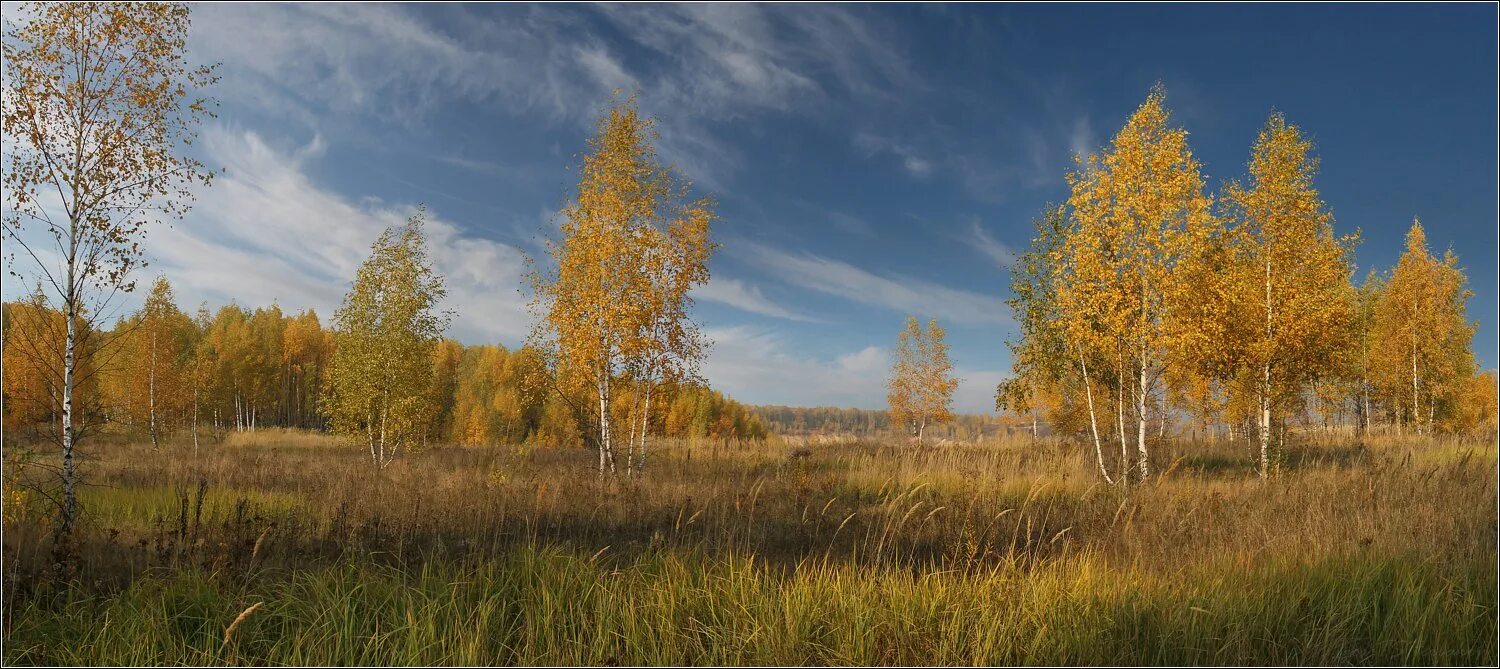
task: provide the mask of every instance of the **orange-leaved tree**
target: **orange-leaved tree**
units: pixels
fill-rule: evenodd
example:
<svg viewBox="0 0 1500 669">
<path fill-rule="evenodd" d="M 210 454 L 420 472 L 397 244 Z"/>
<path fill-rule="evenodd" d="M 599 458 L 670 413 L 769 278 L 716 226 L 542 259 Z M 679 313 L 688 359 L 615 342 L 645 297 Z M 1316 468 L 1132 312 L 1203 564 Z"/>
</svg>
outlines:
<svg viewBox="0 0 1500 669">
<path fill-rule="evenodd" d="M 1219 276 L 1228 288 L 1214 315 L 1226 325 L 1212 331 L 1228 334 L 1215 342 L 1218 357 L 1230 360 L 1230 369 L 1244 370 L 1253 384 L 1259 434 L 1259 476 L 1269 476 L 1272 456 L 1272 430 L 1283 415 L 1316 381 L 1336 378 L 1343 352 L 1354 343 L 1357 299 L 1350 277 L 1352 270 L 1349 260 L 1358 235 L 1335 236 L 1332 217 L 1313 183 L 1319 163 L 1311 153 L 1312 144 L 1278 112 L 1270 117 L 1255 141 L 1249 165 L 1249 183 L 1231 182 L 1225 190 L 1226 219 L 1233 222 L 1228 239 L 1230 262 Z"/>
<path fill-rule="evenodd" d="M 1376 384 L 1393 404 L 1399 433 L 1404 420 L 1410 420 L 1417 431 L 1433 424 L 1440 405 L 1448 401 L 1474 373 L 1476 367 L 1470 345 L 1476 326 L 1466 320 L 1465 302 L 1471 294 L 1465 287 L 1466 278 L 1451 249 L 1440 260 L 1429 251 L 1423 226 L 1415 219 L 1406 239 L 1406 247 L 1375 306 L 1371 332 L 1371 371 Z"/>
<path fill-rule="evenodd" d="M 919 444 L 923 443 L 925 428 L 931 424 L 939 424 L 952 420 L 951 401 L 959 380 L 953 377 L 944 331 L 935 320 L 929 320 L 925 331 L 915 316 L 909 316 L 898 340 L 896 355 L 888 385 L 888 400 L 892 423 L 906 425 Z"/>
<path fill-rule="evenodd" d="M 655 120 L 641 116 L 633 96 L 614 105 L 601 118 L 583 161 L 575 198 L 562 210 L 561 240 L 547 243 L 549 267 L 534 269 L 531 280 L 538 322 L 531 338 L 534 346 L 548 355 L 547 376 L 579 424 L 579 431 L 598 451 L 598 474 L 618 471 L 615 458 L 620 436 L 624 436 L 627 472 L 640 473 L 644 467 L 654 391 L 661 384 L 692 380 L 706 345 L 700 331 L 688 316 L 691 288 L 708 282 L 708 260 L 714 248 L 708 233 L 715 217 L 712 199 L 690 197 L 690 183 L 657 158 Z"/>
<path fill-rule="evenodd" d="M 1136 469 L 1142 479 L 1150 474 L 1146 432 L 1148 407 L 1153 403 L 1170 348 L 1169 301 L 1189 287 L 1175 270 L 1185 253 L 1211 239 L 1216 225 L 1197 161 L 1188 147 L 1186 130 L 1171 126 L 1163 88 L 1157 86 L 1102 153 L 1081 159 L 1078 170 L 1068 175 L 1070 219 L 1066 239 L 1055 254 L 1058 311 L 1068 345 L 1087 361 L 1096 357 L 1114 376 L 1118 433 L 1125 460 L 1127 407 L 1135 419 Z"/>
</svg>

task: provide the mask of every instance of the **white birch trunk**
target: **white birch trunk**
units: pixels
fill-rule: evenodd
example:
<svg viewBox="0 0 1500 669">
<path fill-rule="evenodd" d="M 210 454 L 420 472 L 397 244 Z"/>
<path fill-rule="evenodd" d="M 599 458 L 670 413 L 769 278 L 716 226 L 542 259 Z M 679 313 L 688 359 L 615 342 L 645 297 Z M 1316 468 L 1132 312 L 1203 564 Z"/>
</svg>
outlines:
<svg viewBox="0 0 1500 669">
<path fill-rule="evenodd" d="M 1137 389 L 1137 445 L 1139 460 L 1140 477 L 1143 481 L 1150 475 L 1149 460 L 1146 441 L 1146 431 L 1147 417 L 1146 413 L 1147 387 L 1147 367 L 1145 354 L 1143 350 L 1139 363 L 1139 383 Z"/>
<path fill-rule="evenodd" d="M 1412 338 L 1412 413 L 1414 433 L 1421 434 L 1420 413 L 1420 407 L 1418 393 L 1419 382 L 1418 369 L 1418 355 L 1415 334 Z"/>
<path fill-rule="evenodd" d="M 1259 399 L 1259 435 L 1260 449 L 1258 473 L 1261 479 L 1269 478 L 1269 458 L 1272 418 L 1269 398 L 1267 393 L 1262 389 Z M 1269 364 L 1264 369 L 1265 378 L 1269 378 Z"/>
<path fill-rule="evenodd" d="M 644 408 L 641 419 L 640 442 L 638 458 L 636 464 L 636 472 L 638 475 L 643 473 L 647 454 L 647 439 L 649 432 L 649 421 L 652 396 L 654 389 L 654 384 L 648 384 L 644 404 Z"/>
<path fill-rule="evenodd" d="M 1117 388 L 1116 393 L 1117 415 L 1117 431 L 1120 448 L 1120 469 L 1119 478 L 1122 482 L 1128 484 L 1130 475 L 1130 468 L 1128 450 L 1124 426 L 1125 387 L 1123 373 L 1123 358 L 1117 368 Z"/>
<path fill-rule="evenodd" d="M 157 337 L 154 327 L 151 336 L 151 351 L 149 363 L 148 396 L 148 412 L 149 432 L 154 451 L 159 449 L 155 396 L 155 387 L 157 360 Z"/>
<path fill-rule="evenodd" d="M 78 335 L 76 330 L 77 304 L 78 297 L 75 288 L 75 272 L 74 263 L 71 256 L 66 273 L 70 294 L 65 297 L 65 348 L 61 405 L 61 438 L 62 462 L 61 479 L 63 495 L 59 522 L 54 532 L 54 552 L 58 558 L 71 558 L 71 537 L 76 523 L 78 510 L 77 493 L 77 472 L 74 454 L 73 403 L 75 380 L 76 350 Z"/>
<path fill-rule="evenodd" d="M 1269 452 L 1271 421 L 1270 394 L 1271 390 L 1270 383 L 1270 361 L 1266 360 L 1262 369 L 1261 387 L 1259 394 L 1260 424 L 1260 457 L 1259 475 L 1263 480 L 1269 476 Z M 1265 262 L 1264 288 L 1265 292 L 1265 316 L 1264 335 L 1268 344 L 1272 335 L 1272 308 L 1271 267 L 1269 257 Z"/>
<path fill-rule="evenodd" d="M 192 420 L 192 436 L 195 455 L 197 454 L 199 446 L 199 416 L 200 412 L 198 383 L 195 372 L 193 397 Z"/>
<path fill-rule="evenodd" d="M 1102 446 L 1097 423 L 1092 391 L 1085 358 L 1081 354 L 1079 358 L 1085 384 L 1087 404 L 1089 413 L 1091 431 L 1096 452 L 1097 462 L 1101 475 L 1108 484 L 1114 483 L 1107 470 L 1102 454 Z"/>
</svg>

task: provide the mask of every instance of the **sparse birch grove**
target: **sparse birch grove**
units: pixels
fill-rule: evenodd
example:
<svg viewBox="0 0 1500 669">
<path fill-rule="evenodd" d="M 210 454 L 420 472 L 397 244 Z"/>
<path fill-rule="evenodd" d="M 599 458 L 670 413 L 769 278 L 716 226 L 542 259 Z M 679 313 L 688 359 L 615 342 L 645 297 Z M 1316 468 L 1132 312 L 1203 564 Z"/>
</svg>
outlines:
<svg viewBox="0 0 1500 669">
<path fill-rule="evenodd" d="M 1045 414 L 1051 430 L 1091 440 L 1101 479 L 1112 483 L 1143 479 L 1150 474 L 1148 414 L 1155 412 L 1156 439 L 1165 439 L 1172 416 L 1187 417 L 1211 440 L 1221 424 L 1253 445 L 1257 474 L 1272 476 L 1294 423 L 1310 423 L 1315 410 L 1326 427 L 1331 414 L 1353 415 L 1367 434 L 1379 414 L 1399 433 L 1405 430 L 1471 432 L 1495 425 L 1493 416 L 1479 421 L 1464 407 L 1484 406 L 1491 392 L 1470 347 L 1477 325 L 1465 320 L 1466 280 L 1451 250 L 1441 260 L 1429 253 L 1421 224 L 1414 221 L 1402 259 L 1388 276 L 1372 271 L 1359 288 L 1352 281 L 1357 233 L 1339 236 L 1314 183 L 1319 166 L 1310 140 L 1279 113 L 1272 114 L 1253 144 L 1246 182 L 1229 182 L 1211 199 L 1182 129 L 1170 126 L 1164 88 L 1156 87 L 1102 153 L 1079 159 L 1066 205 L 1045 210 L 1030 247 L 1013 263 L 1010 305 L 1021 332 L 1010 347 L 1013 376 L 997 387 L 996 408 L 1032 418 Z M 1101 404 L 1112 400 L 1119 455 L 1113 477 L 1103 452 L 1109 429 L 1100 430 Z"/>
<path fill-rule="evenodd" d="M 1105 382 L 1113 371 L 1117 429 L 1121 450 L 1119 479 L 1147 478 L 1151 472 L 1147 436 L 1148 411 L 1157 400 L 1171 342 L 1171 299 L 1188 289 L 1177 269 L 1187 249 L 1212 234 L 1215 223 L 1198 164 L 1187 145 L 1187 131 L 1170 126 L 1164 90 L 1157 88 L 1127 122 L 1103 153 L 1080 159 L 1078 170 L 1070 174 L 1069 227 L 1053 258 L 1058 306 L 1069 342 L 1079 356 L 1098 356 Z M 1134 441 L 1136 461 L 1128 464 L 1127 443 Z M 1134 439 L 1126 438 L 1127 418 L 1135 422 Z"/>
</svg>

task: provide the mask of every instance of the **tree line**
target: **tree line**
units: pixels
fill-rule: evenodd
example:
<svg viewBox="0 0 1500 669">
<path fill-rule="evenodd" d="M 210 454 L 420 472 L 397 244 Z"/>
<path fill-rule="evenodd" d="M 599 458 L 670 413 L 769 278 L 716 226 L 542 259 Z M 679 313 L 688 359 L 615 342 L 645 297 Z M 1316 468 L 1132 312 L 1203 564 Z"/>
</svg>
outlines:
<svg viewBox="0 0 1500 669">
<path fill-rule="evenodd" d="M 1034 224 L 1036 237 L 1012 267 L 1012 306 L 1020 335 L 1010 343 L 1014 376 L 997 388 L 997 408 L 1044 419 L 1055 429 L 1090 442 L 1101 478 L 1109 481 L 1145 478 L 1151 473 L 1149 446 L 1178 417 L 1212 439 L 1222 431 L 1254 442 L 1260 476 L 1269 476 L 1296 423 L 1340 422 L 1366 433 L 1379 427 L 1400 433 L 1494 433 L 1497 379 L 1479 370 L 1470 345 L 1478 323 L 1466 321 L 1467 280 L 1451 249 L 1439 257 L 1430 252 L 1423 226 L 1414 219 L 1400 261 L 1387 273 L 1371 272 L 1356 286 L 1353 257 L 1359 234 L 1339 235 L 1314 183 L 1319 165 L 1310 140 L 1281 114 L 1273 113 L 1254 141 L 1245 179 L 1229 181 L 1212 195 L 1182 128 L 1172 124 L 1163 89 L 1157 86 L 1102 152 L 1081 158 L 1067 179 L 1071 194 L 1064 204 L 1048 207 Z M 1109 441 L 1120 447 L 1111 464 L 1104 451 Z"/>
<path fill-rule="evenodd" d="M 195 446 L 218 443 L 229 433 L 276 427 L 327 430 L 330 426 L 323 401 L 338 339 L 313 309 L 289 314 L 276 305 L 252 309 L 231 302 L 212 312 L 205 303 L 190 313 L 178 307 L 171 282 L 160 276 L 154 280 L 143 307 L 103 331 L 80 338 L 98 345 L 81 350 L 79 358 L 88 362 L 75 389 L 75 420 L 85 432 L 103 427 L 157 444 L 168 438 L 188 440 Z M 425 384 L 428 415 L 416 442 L 482 446 L 528 443 L 557 447 L 582 444 L 576 424 L 563 403 L 536 380 L 545 356 L 527 345 L 511 349 L 499 344 L 466 344 L 442 338 L 430 357 L 430 382 Z M 3 425 L 8 445 L 36 438 L 60 425 L 59 387 L 46 362 L 62 347 L 61 313 L 33 297 L 3 304 Z M 688 383 L 663 390 L 650 427 L 655 435 L 732 442 L 762 440 L 769 434 L 765 421 L 751 408 L 701 384 Z"/>
</svg>

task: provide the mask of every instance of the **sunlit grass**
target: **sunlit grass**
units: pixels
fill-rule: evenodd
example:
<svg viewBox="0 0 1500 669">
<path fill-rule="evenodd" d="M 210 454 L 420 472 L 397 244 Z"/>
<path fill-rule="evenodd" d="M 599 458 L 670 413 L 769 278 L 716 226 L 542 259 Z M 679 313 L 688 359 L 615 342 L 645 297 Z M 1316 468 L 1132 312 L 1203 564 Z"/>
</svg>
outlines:
<svg viewBox="0 0 1500 669">
<path fill-rule="evenodd" d="M 282 515 L 292 512 L 300 502 L 298 497 L 283 492 L 238 488 L 206 488 L 202 496 L 200 516 L 198 490 L 194 487 L 176 487 L 161 485 L 133 488 L 101 486 L 84 488 L 80 494 L 80 503 L 87 513 L 87 521 L 108 528 L 143 527 L 158 521 L 179 522 L 184 495 L 187 500 L 187 513 L 201 517 L 220 518 L 229 515 L 237 504 L 246 503 L 258 513 L 269 515 Z"/>
<path fill-rule="evenodd" d="M 266 431 L 230 444 L 110 447 L 86 471 L 83 577 L 67 585 L 47 584 L 48 538 L 44 516 L 6 525 L 6 663 L 173 664 L 895 664 L 1489 664 L 1495 659 L 1495 453 L 1493 445 L 1411 438 L 1305 440 L 1270 482 L 1255 477 L 1243 444 L 1160 443 L 1156 477 L 1128 489 L 1099 482 L 1089 452 L 1075 444 L 1017 439 L 935 447 L 852 441 L 810 445 L 774 442 L 736 450 L 703 443 L 661 442 L 645 479 L 598 481 L 590 452 L 569 449 L 441 448 L 406 456 L 384 472 L 373 472 L 362 450 L 319 435 Z M 225 644 L 226 627 L 258 601 L 232 635 Z M 196 503 L 200 480 L 207 483 L 200 523 Z"/>
<path fill-rule="evenodd" d="M 710 558 L 693 553 L 652 552 L 618 565 L 559 548 L 523 548 L 474 564 L 430 562 L 404 567 L 331 567 L 297 573 L 284 580 L 246 585 L 197 571 L 140 580 L 115 597 L 70 596 L 48 611 L 36 603 L 18 613 L 7 646 L 8 661 L 24 663 L 376 665 L 619 664 L 1237 664 L 1484 664 L 1495 656 L 1494 565 L 1478 562 L 1445 572 L 1417 556 L 1344 555 L 1306 561 L 1278 558 L 1256 563 L 1210 563 L 1168 575 L 1112 567 L 1083 555 L 1031 569 L 1000 564 L 983 570 L 922 573 L 815 560 L 784 570 L 743 557 Z M 223 631 L 242 610 L 264 601 L 225 645 Z"/>
</svg>

